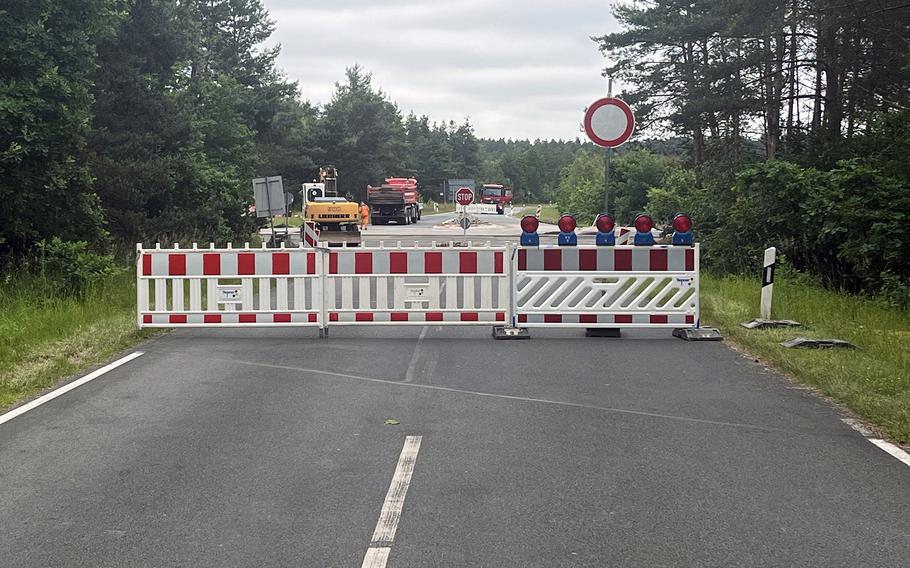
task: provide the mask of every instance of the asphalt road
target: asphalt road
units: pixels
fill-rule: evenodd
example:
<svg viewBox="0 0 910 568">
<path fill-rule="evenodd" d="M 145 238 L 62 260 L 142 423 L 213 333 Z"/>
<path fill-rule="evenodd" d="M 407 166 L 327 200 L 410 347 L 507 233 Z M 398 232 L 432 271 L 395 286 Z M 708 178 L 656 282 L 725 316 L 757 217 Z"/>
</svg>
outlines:
<svg viewBox="0 0 910 568">
<path fill-rule="evenodd" d="M 407 490 L 393 542 L 388 542 L 388 567 L 837 566 L 910 566 L 910 468 L 871 444 L 843 422 L 836 408 L 719 343 L 686 343 L 663 332 L 628 332 L 620 339 L 585 339 L 580 331 L 534 331 L 531 341 L 493 341 L 487 328 L 333 328 L 331 339 L 319 340 L 315 330 L 181 330 L 140 346 L 145 355 L 0 426 L 0 566 L 361 567 L 407 436 L 422 437 Z M 410 230 L 435 235 L 423 222 Z"/>
</svg>

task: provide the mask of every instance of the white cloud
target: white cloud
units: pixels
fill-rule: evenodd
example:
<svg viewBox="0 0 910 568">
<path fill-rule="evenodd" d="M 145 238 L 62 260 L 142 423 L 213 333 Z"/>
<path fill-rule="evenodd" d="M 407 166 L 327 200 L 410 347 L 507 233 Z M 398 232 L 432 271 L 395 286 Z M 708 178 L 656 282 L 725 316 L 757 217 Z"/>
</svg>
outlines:
<svg viewBox="0 0 910 568">
<path fill-rule="evenodd" d="M 299 81 L 305 98 L 322 105 L 330 100 L 336 82 L 343 81 L 345 68 L 357 62 L 373 75 L 374 80 L 405 113 L 427 114 L 434 121 L 460 120 L 469 116 L 479 136 L 515 138 L 576 138 L 585 105 L 605 93 L 606 81 L 600 76 L 605 63 L 590 37 L 617 30 L 606 0 L 566 0 L 559 2 L 539 0 L 423 0 L 321 1 L 263 0 L 278 25 L 272 41 L 282 45 L 279 64 L 291 79 Z"/>
</svg>

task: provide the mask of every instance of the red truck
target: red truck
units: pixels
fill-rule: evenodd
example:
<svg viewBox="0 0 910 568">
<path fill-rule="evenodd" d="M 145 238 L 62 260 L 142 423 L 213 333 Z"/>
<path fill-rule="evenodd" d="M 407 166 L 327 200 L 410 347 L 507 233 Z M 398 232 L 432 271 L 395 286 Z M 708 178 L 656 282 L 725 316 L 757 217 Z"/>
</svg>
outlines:
<svg viewBox="0 0 910 568">
<path fill-rule="evenodd" d="M 386 224 L 390 221 L 395 221 L 399 224 L 404 225 L 415 223 L 420 219 L 421 215 L 419 203 L 419 196 L 417 180 L 413 178 L 390 177 L 385 179 L 384 183 L 378 186 L 367 185 L 367 203 L 370 209 L 371 224 L 380 225 Z"/>
<path fill-rule="evenodd" d="M 512 202 L 512 190 L 504 185 L 498 184 L 483 184 L 480 190 L 481 198 L 481 202 L 485 204 L 495 204 L 497 213 L 504 214 L 504 208 Z"/>
</svg>

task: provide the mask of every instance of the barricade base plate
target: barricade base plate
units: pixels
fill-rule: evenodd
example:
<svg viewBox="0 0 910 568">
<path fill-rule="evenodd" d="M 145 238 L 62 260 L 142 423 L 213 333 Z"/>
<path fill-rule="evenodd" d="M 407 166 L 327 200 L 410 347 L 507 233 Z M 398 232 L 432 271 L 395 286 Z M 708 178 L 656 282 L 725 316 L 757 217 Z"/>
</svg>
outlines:
<svg viewBox="0 0 910 568">
<path fill-rule="evenodd" d="M 771 320 L 758 318 L 760 319 L 755 319 L 739 324 L 746 329 L 764 329 L 790 327 L 799 327 L 802 325 L 798 322 L 793 320 Z"/>
<path fill-rule="evenodd" d="M 839 349 L 852 349 L 856 347 L 847 341 L 838 339 L 821 339 L 798 337 L 780 343 L 783 347 L 790 348 L 830 349 L 838 348 Z"/>
<path fill-rule="evenodd" d="M 511 340 L 530 339 L 530 334 L 528 328 L 523 328 L 508 326 L 495 326 L 493 328 L 492 335 L 495 340 Z"/>
<path fill-rule="evenodd" d="M 673 330 L 673 336 L 688 341 L 719 341 L 723 340 L 723 337 L 717 328 L 707 327 L 701 327 L 697 328 L 677 328 Z"/>
<path fill-rule="evenodd" d="M 621 337 L 621 332 L 620 328 L 586 328 L 585 337 L 594 337 L 617 338 Z"/>
</svg>

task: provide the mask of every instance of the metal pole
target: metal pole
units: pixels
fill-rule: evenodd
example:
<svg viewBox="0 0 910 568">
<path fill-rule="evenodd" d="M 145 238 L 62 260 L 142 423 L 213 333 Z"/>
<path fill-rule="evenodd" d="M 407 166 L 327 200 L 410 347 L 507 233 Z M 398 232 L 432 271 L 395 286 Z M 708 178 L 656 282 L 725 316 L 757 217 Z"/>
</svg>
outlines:
<svg viewBox="0 0 910 568">
<path fill-rule="evenodd" d="M 610 165 L 612 149 L 608 148 L 605 148 L 604 163 L 604 213 L 610 213 L 610 193 L 609 189 L 610 177 Z M 608 76 L 608 87 L 607 96 L 612 98 L 612 78 Z"/>
<path fill-rule="evenodd" d="M 605 148 L 604 157 L 604 213 L 610 214 L 610 193 L 609 188 L 611 155 L 612 151 L 610 148 Z"/>
</svg>

